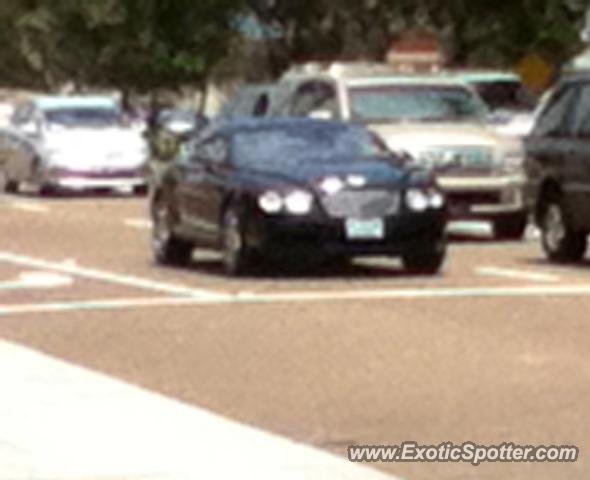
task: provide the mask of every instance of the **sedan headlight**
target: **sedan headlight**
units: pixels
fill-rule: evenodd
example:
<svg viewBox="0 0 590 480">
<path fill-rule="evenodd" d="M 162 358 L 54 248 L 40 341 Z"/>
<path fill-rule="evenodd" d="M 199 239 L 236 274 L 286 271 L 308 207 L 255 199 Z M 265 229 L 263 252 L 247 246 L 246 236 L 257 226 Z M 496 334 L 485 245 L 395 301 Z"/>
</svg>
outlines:
<svg viewBox="0 0 590 480">
<path fill-rule="evenodd" d="M 429 199 L 428 195 L 425 191 L 418 189 L 411 189 L 406 192 L 405 198 L 407 206 L 412 210 L 418 212 L 422 212 L 426 210 L 429 206 Z"/>
<path fill-rule="evenodd" d="M 422 212 L 430 208 L 433 209 L 438 210 L 444 207 L 445 203 L 445 197 L 441 192 L 435 189 L 423 190 L 416 188 L 414 188 L 407 191 L 405 197 L 407 206 L 412 210 L 418 212 Z"/>
<path fill-rule="evenodd" d="M 313 203 L 313 198 L 311 194 L 307 192 L 303 191 L 294 191 L 286 195 L 284 201 L 285 207 L 288 212 L 295 215 L 303 215 L 308 214 L 311 210 Z"/>
<path fill-rule="evenodd" d="M 296 215 L 304 215 L 309 214 L 313 206 L 313 195 L 303 190 L 293 190 L 282 194 L 276 191 L 268 191 L 262 194 L 258 198 L 258 205 L 265 213 L 272 214 L 277 214 L 283 211 L 289 214 Z"/>
<path fill-rule="evenodd" d="M 273 214 L 279 213 L 283 209 L 284 203 L 282 196 L 278 192 L 272 191 L 268 191 L 258 197 L 258 204 L 261 209 L 266 213 Z"/>
<path fill-rule="evenodd" d="M 429 197 L 429 204 L 431 208 L 436 209 L 441 209 L 445 204 L 445 199 L 444 195 L 440 192 L 436 190 L 431 190 L 428 195 Z"/>
</svg>

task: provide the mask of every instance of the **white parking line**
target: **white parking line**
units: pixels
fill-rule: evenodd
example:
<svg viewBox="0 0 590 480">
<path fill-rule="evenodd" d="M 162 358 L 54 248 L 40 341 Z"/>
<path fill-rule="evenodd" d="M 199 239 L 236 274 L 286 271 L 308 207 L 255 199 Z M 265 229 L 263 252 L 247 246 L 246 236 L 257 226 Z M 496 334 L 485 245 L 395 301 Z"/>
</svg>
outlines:
<svg viewBox="0 0 590 480">
<path fill-rule="evenodd" d="M 37 203 L 21 201 L 13 201 L 9 203 L 12 208 L 23 211 L 33 213 L 47 213 L 50 209 L 45 205 Z"/>
<path fill-rule="evenodd" d="M 162 306 L 176 306 L 190 304 L 205 304 L 209 302 L 204 298 L 198 299 L 191 297 L 148 297 L 144 298 L 126 298 L 85 300 L 71 301 L 45 302 L 26 304 L 0 305 L 0 316 L 7 316 L 20 314 L 49 313 L 84 311 L 119 310 L 137 308 L 148 308 Z M 211 299 L 211 303 L 220 301 Z"/>
<path fill-rule="evenodd" d="M 485 276 L 495 276 L 499 277 L 517 279 L 540 282 L 558 282 L 561 278 L 555 275 L 535 272 L 493 267 L 480 267 L 475 269 L 475 271 L 478 275 Z"/>
<path fill-rule="evenodd" d="M 150 229 L 152 225 L 152 221 L 142 218 L 131 218 L 124 220 L 124 224 L 129 227 L 137 229 L 146 230 Z"/>
<path fill-rule="evenodd" d="M 537 297 L 541 296 L 556 297 L 590 296 L 590 285 L 548 286 L 543 287 L 534 285 L 522 287 L 497 287 L 447 288 L 400 289 L 382 290 L 362 290 L 315 292 L 290 292 L 271 294 L 244 293 L 235 295 L 234 299 L 229 301 L 248 303 L 280 303 L 303 302 L 332 301 L 363 301 L 397 299 L 443 299 L 466 298 L 499 298 L 522 297 Z"/>
<path fill-rule="evenodd" d="M 18 278 L 12 281 L 0 282 L 0 291 L 27 289 L 52 289 L 71 285 L 74 281 L 71 277 L 51 272 L 22 272 Z"/>
<path fill-rule="evenodd" d="M 204 296 L 110 299 L 83 300 L 66 302 L 54 302 L 27 304 L 0 304 L 0 317 L 21 314 L 113 310 L 140 308 L 198 306 L 215 306 L 249 304 L 280 304 L 314 302 L 340 302 L 359 301 L 433 299 L 484 298 L 490 299 L 497 298 L 572 297 L 590 297 L 590 285 L 572 285 L 568 286 L 544 286 L 477 288 L 447 288 L 375 290 L 290 292 L 278 293 L 251 293 L 223 294 Z"/>
<path fill-rule="evenodd" d="M 342 480 L 391 480 L 395 478 L 365 466 L 351 463 L 346 459 L 234 421 L 177 400 L 163 396 L 8 342 L 0 341 L 0 377 L 2 381 L 2 401 L 0 405 L 0 478 L 5 480 L 80 479 L 174 480 L 255 478 L 261 480 L 337 479 Z"/>
<path fill-rule="evenodd" d="M 79 276 L 78 277 L 142 289 L 175 295 L 203 298 L 222 298 L 227 295 L 210 290 L 192 288 L 181 285 L 170 284 L 137 277 L 117 274 L 110 272 L 80 267 L 74 264 L 66 263 L 51 262 L 8 252 L 0 251 L 0 262 L 4 262 L 28 267 L 45 269 L 69 275 Z"/>
</svg>

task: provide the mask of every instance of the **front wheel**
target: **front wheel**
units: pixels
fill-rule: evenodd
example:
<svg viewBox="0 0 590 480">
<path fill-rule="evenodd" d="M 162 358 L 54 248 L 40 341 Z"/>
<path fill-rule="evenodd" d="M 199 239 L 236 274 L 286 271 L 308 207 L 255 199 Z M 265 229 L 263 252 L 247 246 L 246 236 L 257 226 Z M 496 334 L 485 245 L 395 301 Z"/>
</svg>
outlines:
<svg viewBox="0 0 590 480">
<path fill-rule="evenodd" d="M 406 253 L 402 255 L 402 262 L 405 269 L 412 274 L 427 275 L 433 275 L 439 272 L 446 258 L 446 243 L 442 241 L 428 247 Z"/>
<path fill-rule="evenodd" d="M 3 171 L 0 171 L 0 192 L 13 193 L 18 193 L 19 187 L 19 183 L 15 180 L 9 178 L 7 173 Z"/>
<path fill-rule="evenodd" d="M 192 243 L 177 237 L 173 232 L 174 216 L 170 206 L 163 198 L 159 198 L 155 202 L 152 209 L 152 249 L 156 262 L 166 265 L 171 265 L 180 266 L 188 264 L 192 258 L 193 247 Z"/>
<path fill-rule="evenodd" d="M 252 255 L 248 248 L 244 232 L 244 227 L 242 219 L 237 211 L 234 207 L 229 207 L 225 212 L 222 219 L 221 232 L 221 245 L 224 270 L 229 275 L 238 276 L 246 274 L 251 268 L 251 259 Z"/>
<path fill-rule="evenodd" d="M 587 233 L 574 231 L 568 221 L 568 217 L 566 209 L 561 199 L 550 199 L 546 204 L 543 210 L 541 221 L 541 240 L 543 249 L 549 260 L 562 263 L 575 262 L 583 258 L 587 248 Z"/>
</svg>

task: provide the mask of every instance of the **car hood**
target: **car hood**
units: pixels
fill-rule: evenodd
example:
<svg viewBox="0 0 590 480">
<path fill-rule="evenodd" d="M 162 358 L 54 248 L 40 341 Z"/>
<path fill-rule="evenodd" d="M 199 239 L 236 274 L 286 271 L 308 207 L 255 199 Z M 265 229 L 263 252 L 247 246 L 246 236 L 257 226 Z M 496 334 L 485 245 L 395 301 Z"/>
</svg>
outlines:
<svg viewBox="0 0 590 480">
<path fill-rule="evenodd" d="M 51 130 L 47 130 L 45 136 L 45 143 L 49 146 L 75 149 L 80 148 L 86 149 L 93 148 L 98 148 L 102 150 L 124 149 L 133 148 L 141 148 L 145 143 L 144 139 L 137 131 L 132 129 L 116 128 L 94 129 L 86 128 L 75 128 L 77 129 Z"/>
<path fill-rule="evenodd" d="M 458 146 L 495 148 L 504 146 L 509 147 L 511 140 L 505 138 L 482 125 L 456 124 L 376 124 L 368 125 L 370 129 L 379 135 L 393 151 L 405 151 L 414 155 L 431 147 Z"/>
<path fill-rule="evenodd" d="M 296 185 L 307 188 L 316 188 L 325 178 L 337 177 L 345 182 L 349 179 L 360 181 L 363 188 L 370 187 L 396 186 L 402 183 L 408 174 L 408 170 L 397 164 L 394 158 L 389 161 L 385 159 L 369 159 L 344 159 L 330 162 L 322 161 L 316 162 L 308 161 L 294 165 L 283 165 L 269 166 L 262 168 L 243 170 L 243 175 L 252 181 L 265 184 L 271 183 L 279 185 L 290 186 Z"/>
<path fill-rule="evenodd" d="M 146 161 L 148 156 L 147 143 L 140 133 L 132 129 L 116 128 L 94 129 L 80 129 L 55 130 L 47 130 L 44 136 L 42 147 L 55 162 L 69 166 L 106 167 L 132 167 Z"/>
</svg>

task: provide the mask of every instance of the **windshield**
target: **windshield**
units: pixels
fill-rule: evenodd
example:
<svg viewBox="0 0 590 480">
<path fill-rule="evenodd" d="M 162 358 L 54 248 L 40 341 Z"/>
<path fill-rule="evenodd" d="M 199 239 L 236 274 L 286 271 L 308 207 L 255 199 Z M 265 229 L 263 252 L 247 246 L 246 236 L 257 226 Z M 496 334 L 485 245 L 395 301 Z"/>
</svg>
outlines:
<svg viewBox="0 0 590 480">
<path fill-rule="evenodd" d="M 529 111 L 533 110 L 535 106 L 535 100 L 533 95 L 518 81 L 497 81 L 495 82 L 483 82 L 474 84 L 474 86 L 481 97 L 491 110 L 506 110 Z"/>
<path fill-rule="evenodd" d="M 487 109 L 481 100 L 468 89 L 454 86 L 422 85 L 395 85 L 387 86 L 374 86 L 350 87 L 351 119 L 363 122 L 388 122 L 397 121 L 426 122 L 431 121 L 446 122 L 483 121 L 487 113 Z"/>
<path fill-rule="evenodd" d="M 50 126 L 75 127 L 107 127 L 120 125 L 122 120 L 119 111 L 113 108 L 98 108 L 79 107 L 75 108 L 62 108 L 45 111 L 45 116 Z"/>
<path fill-rule="evenodd" d="M 243 132 L 233 136 L 233 155 L 236 163 L 243 166 L 274 166 L 283 167 L 287 165 L 300 165 L 306 163 L 328 163 L 340 161 L 344 158 L 356 158 L 380 156 L 387 155 L 386 147 L 372 134 L 363 130 L 348 128 L 319 128 L 316 124 L 315 128 L 267 129 Z"/>
</svg>

